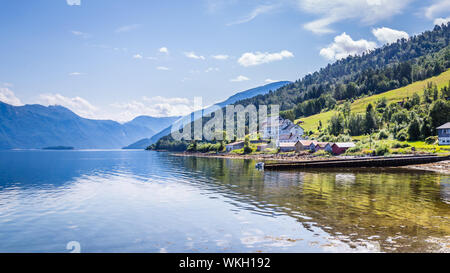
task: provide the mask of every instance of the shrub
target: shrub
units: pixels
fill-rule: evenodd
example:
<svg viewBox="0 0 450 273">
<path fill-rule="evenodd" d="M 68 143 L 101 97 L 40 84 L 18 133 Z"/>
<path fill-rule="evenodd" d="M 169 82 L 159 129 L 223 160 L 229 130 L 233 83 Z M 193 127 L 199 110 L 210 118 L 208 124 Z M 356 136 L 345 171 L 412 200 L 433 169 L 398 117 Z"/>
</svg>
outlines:
<svg viewBox="0 0 450 273">
<path fill-rule="evenodd" d="M 435 136 L 431 136 L 425 139 L 425 143 L 430 144 L 430 145 L 436 143 L 438 138 Z"/>
<path fill-rule="evenodd" d="M 410 154 L 411 152 L 411 150 L 409 149 L 400 148 L 402 149 L 397 149 L 390 152 L 393 154 Z"/>
<path fill-rule="evenodd" d="M 348 135 L 343 134 L 339 135 L 338 137 L 336 137 L 334 141 L 339 142 L 351 142 L 352 140 L 352 138 Z"/>
<path fill-rule="evenodd" d="M 250 146 L 250 141 L 248 135 L 245 139 L 244 146 L 244 154 L 248 154 L 252 153 L 253 150 L 252 149 Z"/>
<path fill-rule="evenodd" d="M 237 154 L 243 154 L 244 150 L 242 147 L 241 149 L 237 149 L 230 152 L 230 153 Z"/>
<path fill-rule="evenodd" d="M 332 139 L 333 137 L 329 135 L 325 135 L 327 134 L 321 136 L 317 139 L 321 142 L 328 142 L 332 141 Z"/>
<path fill-rule="evenodd" d="M 346 154 L 353 154 L 360 153 L 362 149 L 360 148 L 362 147 L 356 146 L 348 149 L 347 150 L 345 153 Z"/>
<path fill-rule="evenodd" d="M 379 145 L 381 146 L 377 146 L 375 150 L 375 155 L 380 156 L 382 156 L 388 154 L 390 152 L 388 147 L 385 145 Z"/>
<path fill-rule="evenodd" d="M 408 135 L 406 131 L 404 130 L 399 131 L 396 135 L 395 138 L 400 141 L 406 141 L 408 139 Z"/>
<path fill-rule="evenodd" d="M 391 145 L 391 148 L 406 148 L 411 146 L 407 143 L 395 142 Z"/>
<path fill-rule="evenodd" d="M 314 156 L 323 157 L 328 157 L 332 155 L 328 152 L 324 150 L 320 150 L 318 151 L 315 153 L 314 152 Z"/>
<path fill-rule="evenodd" d="M 385 130 L 381 130 L 378 135 L 378 138 L 379 140 L 386 139 L 390 136 L 389 135 Z"/>
</svg>

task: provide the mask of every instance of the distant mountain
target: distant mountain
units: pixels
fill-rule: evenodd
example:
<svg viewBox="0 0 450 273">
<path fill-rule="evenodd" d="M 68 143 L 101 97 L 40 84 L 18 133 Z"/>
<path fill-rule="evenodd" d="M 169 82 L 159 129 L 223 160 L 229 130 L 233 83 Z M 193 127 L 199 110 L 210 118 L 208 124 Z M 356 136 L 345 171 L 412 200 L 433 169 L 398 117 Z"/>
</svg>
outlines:
<svg viewBox="0 0 450 273">
<path fill-rule="evenodd" d="M 255 97 L 260 95 L 264 95 L 270 92 L 270 91 L 274 91 L 282 87 L 292 83 L 293 82 L 287 81 L 279 81 L 262 86 L 247 90 L 236 94 L 230 97 L 226 100 L 215 105 L 222 107 L 227 105 L 234 104 L 235 102 Z M 171 125 L 163 130 L 151 137 L 149 141 L 145 142 L 142 140 L 141 144 L 149 144 L 145 147 L 151 146 L 150 145 L 157 142 L 161 138 L 170 134 L 171 132 Z M 206 114 L 212 112 L 212 106 L 203 110 L 203 113 Z M 194 113 L 193 113 L 182 118 L 190 121 L 189 116 L 193 115 Z M 137 146 L 136 143 L 132 143 L 133 146 Z"/>
<path fill-rule="evenodd" d="M 145 137 L 149 137 L 162 128 L 166 127 L 180 117 L 161 118 L 159 123 L 157 118 L 142 116 L 123 124 L 109 120 L 93 120 L 82 118 L 63 106 L 48 106 L 36 105 L 14 106 L 0 102 L 0 149 L 28 149 L 58 146 L 69 146 L 78 149 L 111 148 L 119 148 Z"/>
<path fill-rule="evenodd" d="M 159 117 L 143 116 L 139 116 L 134 119 L 130 121 L 123 124 L 126 131 L 135 131 L 140 132 L 144 127 L 147 131 L 144 137 L 150 137 L 170 125 L 181 117 Z"/>
<path fill-rule="evenodd" d="M 154 134 L 169 126 L 178 119 L 181 117 L 164 117 L 158 118 L 147 116 L 140 116 L 125 124 L 124 124 L 127 128 L 135 126 L 140 127 L 147 127 L 150 133 L 145 136 L 147 137 L 152 137 Z M 150 145 L 150 138 L 143 138 L 123 148 L 124 149 L 144 149 Z"/>
<path fill-rule="evenodd" d="M 217 104 L 218 106 L 222 107 L 228 105 L 233 104 L 238 101 L 246 99 L 255 97 L 259 95 L 264 95 L 268 93 L 270 92 L 268 91 L 274 91 L 288 84 L 293 83 L 289 81 L 279 81 L 255 88 L 240 92 L 230 97 L 226 100 L 222 102 Z"/>
<path fill-rule="evenodd" d="M 136 142 L 125 147 L 122 148 L 124 149 L 145 149 L 152 144 L 151 139 L 152 138 L 144 138 Z"/>
</svg>

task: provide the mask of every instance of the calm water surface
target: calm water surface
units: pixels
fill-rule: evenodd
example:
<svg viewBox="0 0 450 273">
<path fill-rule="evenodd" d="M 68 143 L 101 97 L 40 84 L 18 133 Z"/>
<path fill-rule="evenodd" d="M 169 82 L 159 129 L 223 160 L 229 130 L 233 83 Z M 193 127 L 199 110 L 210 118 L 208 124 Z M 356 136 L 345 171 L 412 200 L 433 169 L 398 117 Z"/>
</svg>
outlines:
<svg viewBox="0 0 450 273">
<path fill-rule="evenodd" d="M 434 173 L 406 170 L 328 171 L 262 172 L 255 169 L 253 161 L 172 156 L 166 153 L 138 151 L 2 151 L 0 155 L 0 252 L 70 252 L 66 248 L 68 241 L 80 242 L 82 252 L 340 252 L 344 251 L 383 252 L 450 251 L 450 177 Z"/>
</svg>

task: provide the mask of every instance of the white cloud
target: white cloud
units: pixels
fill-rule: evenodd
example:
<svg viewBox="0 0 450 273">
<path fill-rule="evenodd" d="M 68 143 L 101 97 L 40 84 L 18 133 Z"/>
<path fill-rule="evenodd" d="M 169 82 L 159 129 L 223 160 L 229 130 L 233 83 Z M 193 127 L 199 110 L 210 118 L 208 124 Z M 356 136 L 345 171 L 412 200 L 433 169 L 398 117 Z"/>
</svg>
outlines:
<svg viewBox="0 0 450 273">
<path fill-rule="evenodd" d="M 128 32 L 136 29 L 140 27 L 142 25 L 138 24 L 131 24 L 133 25 L 128 25 L 120 27 L 115 30 L 116 33 Z"/>
<path fill-rule="evenodd" d="M 136 59 L 142 59 L 143 57 L 143 55 L 141 54 L 137 54 L 133 55 L 133 58 Z"/>
<path fill-rule="evenodd" d="M 372 30 L 373 35 L 383 44 L 389 43 L 393 43 L 402 38 L 408 39 L 409 37 L 408 33 L 404 32 L 406 31 L 401 31 L 392 29 L 385 27 L 381 27 L 383 28 L 377 28 Z"/>
<path fill-rule="evenodd" d="M 73 34 L 73 35 L 81 37 L 87 39 L 85 38 L 89 38 L 91 36 L 87 33 L 82 32 L 80 31 L 76 31 L 74 30 L 70 32 Z"/>
<path fill-rule="evenodd" d="M 161 66 L 159 66 L 155 69 L 165 71 L 171 70 L 167 67 Z"/>
<path fill-rule="evenodd" d="M 437 25 L 448 24 L 446 23 L 450 22 L 450 17 L 446 17 L 448 18 L 437 18 L 434 20 L 434 24 Z"/>
<path fill-rule="evenodd" d="M 434 19 L 439 15 L 446 13 L 447 13 L 447 15 L 450 10 L 450 1 L 446 0 L 441 0 L 433 2 L 435 3 L 425 9 L 425 16 L 429 19 L 431 20 Z"/>
<path fill-rule="evenodd" d="M 268 84 L 272 83 L 277 82 L 276 80 L 268 79 L 267 78 L 264 82 L 267 84 Z"/>
<path fill-rule="evenodd" d="M 189 58 L 196 59 L 204 60 L 206 59 L 205 57 L 200 55 L 200 56 L 195 54 L 194 52 L 185 52 L 185 56 Z"/>
<path fill-rule="evenodd" d="M 317 34 L 321 34 L 335 32 L 329 25 L 345 20 L 352 19 L 359 20 L 366 24 L 372 24 L 391 17 L 402 12 L 403 10 L 412 0 L 338 0 L 331 1 L 327 0 L 297 0 L 299 6 L 303 11 L 320 16 L 320 18 L 304 25 L 304 28 Z"/>
<path fill-rule="evenodd" d="M 81 0 L 66 0 L 66 3 L 71 6 L 80 6 L 81 4 Z"/>
<path fill-rule="evenodd" d="M 80 76 L 85 74 L 86 73 L 78 72 L 72 72 L 68 74 L 70 75 L 68 76 Z"/>
<path fill-rule="evenodd" d="M 344 33 L 334 38 L 334 42 L 328 48 L 324 48 L 320 51 L 320 55 L 330 60 L 336 60 L 344 58 L 350 55 L 355 55 L 360 54 L 367 51 L 375 48 L 377 43 L 368 41 L 363 39 L 355 41 L 348 35 L 344 31 Z"/>
<path fill-rule="evenodd" d="M 217 71 L 219 71 L 219 68 L 215 67 L 210 67 L 204 71 L 207 73 Z"/>
<path fill-rule="evenodd" d="M 111 105 L 111 106 L 120 110 L 117 114 L 117 117 L 120 117 L 120 121 L 125 121 L 130 120 L 140 115 L 147 115 L 156 117 L 173 116 L 179 116 L 186 115 L 190 113 L 194 110 L 194 103 L 190 100 L 186 98 L 174 97 L 170 98 L 159 96 L 154 97 L 144 97 L 138 101 L 133 101 L 125 103 L 116 103 Z"/>
<path fill-rule="evenodd" d="M 217 60 L 226 60 L 230 57 L 228 55 L 222 54 L 217 54 L 219 55 L 214 55 L 211 57 Z"/>
<path fill-rule="evenodd" d="M 37 103 L 47 106 L 52 105 L 59 105 L 69 109 L 82 117 L 92 119 L 105 119 L 123 122 L 131 120 L 136 117 L 142 115 L 147 115 L 156 117 L 175 116 L 185 115 L 191 113 L 194 109 L 194 105 L 193 101 L 186 98 L 176 97 L 164 97 L 160 96 L 152 97 L 143 97 L 139 100 L 134 100 L 127 102 L 113 103 L 108 106 L 112 108 L 100 108 L 93 105 L 85 99 L 78 97 L 66 97 L 60 94 L 41 94 L 38 98 Z M 13 102 L 17 105 L 21 105 L 20 100 L 16 99 L 15 101 L 9 100 L 9 103 Z M 0 100 L 2 100 L 2 91 L 0 88 Z M 10 92 L 7 96 L 11 97 Z"/>
<path fill-rule="evenodd" d="M 194 105 L 193 101 L 186 98 L 178 97 L 164 97 L 160 96 L 152 97 L 142 97 L 139 101 L 135 100 L 128 102 L 111 104 L 109 110 L 102 109 L 93 105 L 85 99 L 78 96 L 74 97 L 67 97 L 60 94 L 54 94 L 49 93 L 45 94 L 40 94 L 34 103 L 37 103 L 45 106 L 56 105 L 65 107 L 82 117 L 92 119 L 108 119 L 123 122 L 131 120 L 137 116 L 146 115 L 158 117 L 173 116 L 181 116 L 191 113 L 194 109 Z M 0 101 L 16 106 L 24 105 L 9 88 L 0 88 Z"/>
<path fill-rule="evenodd" d="M 39 96 L 38 103 L 46 106 L 53 105 L 58 105 L 63 106 L 69 109 L 75 113 L 83 117 L 88 118 L 94 118 L 98 116 L 98 108 L 94 106 L 86 100 L 82 98 L 77 96 L 72 98 L 64 96 L 60 94 L 41 94 Z"/>
<path fill-rule="evenodd" d="M 259 52 L 251 53 L 252 52 L 245 53 L 239 58 L 238 63 L 243 66 L 245 67 L 258 65 L 275 61 L 279 61 L 285 58 L 290 58 L 294 57 L 293 53 L 290 52 L 286 50 L 284 50 L 278 53 L 269 53 L 267 52 L 263 53 Z"/>
<path fill-rule="evenodd" d="M 249 78 L 241 75 L 233 79 L 230 79 L 231 82 L 241 82 L 250 80 Z"/>
<path fill-rule="evenodd" d="M 257 7 L 253 10 L 248 15 L 241 19 L 237 21 L 227 24 L 227 26 L 228 26 L 245 23 L 249 22 L 256 18 L 258 16 L 265 13 L 272 11 L 276 6 L 274 5 L 262 5 L 264 6 L 259 6 Z"/>
<path fill-rule="evenodd" d="M 161 47 L 159 50 L 160 54 L 161 53 L 169 54 L 169 51 L 167 47 Z"/>
<path fill-rule="evenodd" d="M 8 88 L 0 88 L 0 101 L 1 101 L 8 104 L 16 106 L 20 106 L 23 105 L 19 98 L 16 97 L 13 91 L 12 91 Z"/>
</svg>

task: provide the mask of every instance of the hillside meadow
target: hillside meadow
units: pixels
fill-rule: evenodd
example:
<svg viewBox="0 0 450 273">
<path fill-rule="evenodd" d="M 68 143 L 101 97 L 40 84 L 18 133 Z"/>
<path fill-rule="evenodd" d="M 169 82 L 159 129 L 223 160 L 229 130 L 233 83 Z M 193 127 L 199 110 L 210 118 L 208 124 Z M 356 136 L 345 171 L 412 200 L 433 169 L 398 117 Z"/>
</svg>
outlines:
<svg viewBox="0 0 450 273">
<path fill-rule="evenodd" d="M 450 69 L 441 74 L 423 81 L 419 81 L 401 88 L 396 89 L 375 95 L 370 96 L 355 100 L 351 105 L 351 109 L 352 113 L 364 113 L 368 104 L 370 103 L 374 105 L 378 101 L 383 97 L 387 99 L 387 104 L 403 101 L 404 99 L 411 98 L 414 93 L 416 93 L 422 97 L 424 92 L 424 89 L 429 82 L 436 84 L 439 89 L 448 84 L 450 80 Z M 304 118 L 297 119 L 296 122 L 303 121 L 301 125 L 306 131 L 316 131 L 320 121 L 322 122 L 322 126 L 326 126 L 328 122 L 337 112 L 336 110 L 331 110 Z M 335 107 L 337 108 L 344 103 L 340 103 Z"/>
</svg>

